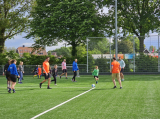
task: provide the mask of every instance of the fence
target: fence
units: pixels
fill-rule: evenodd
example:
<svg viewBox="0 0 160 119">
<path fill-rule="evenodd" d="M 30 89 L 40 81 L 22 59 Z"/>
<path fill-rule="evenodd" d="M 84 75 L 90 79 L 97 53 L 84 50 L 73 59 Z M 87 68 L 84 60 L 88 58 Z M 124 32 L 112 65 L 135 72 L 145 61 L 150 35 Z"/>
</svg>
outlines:
<svg viewBox="0 0 160 119">
<path fill-rule="evenodd" d="M 124 71 L 124 72 L 133 73 L 145 73 L 152 72 L 156 73 L 160 72 L 160 48 L 159 35 L 150 35 L 152 36 L 138 37 L 134 36 L 120 37 L 118 39 L 118 57 L 121 57 L 124 61 L 126 65 Z M 94 66 L 98 65 L 101 73 L 109 72 L 111 68 L 111 66 L 112 58 L 115 57 L 115 45 L 114 38 L 98 37 L 88 37 L 87 40 L 87 73 L 93 72 Z M 142 45 L 140 44 L 140 40 L 138 39 L 144 39 L 144 44 Z"/>
<path fill-rule="evenodd" d="M 33 70 L 36 68 L 37 68 L 38 65 L 23 65 L 24 73 L 25 71 L 24 75 L 33 75 L 34 74 Z M 80 71 L 80 73 L 86 73 L 86 64 L 78 64 L 78 67 Z M 72 66 L 72 64 L 67 64 L 67 74 L 69 75 L 73 75 Z M 60 63 L 58 66 L 58 74 L 59 76 L 62 72 L 62 69 Z M 4 65 L 0 65 L 0 75 L 2 75 L 4 70 Z M 54 67 L 54 65 L 49 66 L 51 67 L 52 70 Z M 18 68 L 18 65 L 17 66 Z"/>
</svg>

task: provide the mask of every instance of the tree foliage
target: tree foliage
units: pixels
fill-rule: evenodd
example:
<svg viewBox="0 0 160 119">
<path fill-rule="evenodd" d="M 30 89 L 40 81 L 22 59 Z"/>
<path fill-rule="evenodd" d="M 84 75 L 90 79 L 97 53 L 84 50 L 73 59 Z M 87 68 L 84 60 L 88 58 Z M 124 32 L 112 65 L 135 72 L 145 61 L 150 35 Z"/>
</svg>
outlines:
<svg viewBox="0 0 160 119">
<path fill-rule="evenodd" d="M 153 53 L 156 52 L 157 49 L 156 46 L 152 46 L 152 45 L 149 47 L 149 51 Z"/>
<path fill-rule="evenodd" d="M 160 21 L 158 18 L 159 15 L 160 17 L 159 7 L 160 9 L 160 1 L 158 0 L 117 0 L 117 8 L 118 12 L 117 13 L 118 21 L 119 33 L 123 33 L 124 37 L 125 36 L 129 33 L 131 33 L 135 35 L 139 38 L 140 43 L 139 48 L 140 49 L 139 52 L 143 52 L 144 50 L 144 43 L 145 35 L 151 31 L 156 30 L 160 25 Z M 106 4 L 109 9 L 108 17 L 110 17 L 110 22 L 108 26 L 109 28 L 110 26 L 110 32 L 107 33 L 111 35 L 114 28 L 115 19 L 115 0 L 110 0 L 112 1 L 106 1 Z"/>
<path fill-rule="evenodd" d="M 89 51 L 91 51 L 95 52 L 97 49 L 97 53 L 93 53 L 96 54 L 109 54 L 110 46 L 109 40 L 105 38 L 90 38 L 88 42 L 88 47 Z"/>
<path fill-rule="evenodd" d="M 27 26 L 27 25 L 29 22 L 30 15 L 29 13 L 31 9 L 31 5 L 33 0 L 0 0 L 0 53 L 2 53 L 4 49 L 4 44 L 6 40 L 6 39 L 10 39 L 14 37 L 16 35 L 24 31 Z"/>
<path fill-rule="evenodd" d="M 32 37 L 37 37 L 38 35 L 39 39 L 36 42 L 37 45 L 43 46 L 44 44 L 48 46 L 54 45 L 54 44 L 63 40 L 64 40 L 69 44 L 67 45 L 72 45 L 72 55 L 75 56 L 77 55 L 77 51 L 76 47 L 81 44 L 85 44 L 86 42 L 86 37 L 93 36 L 103 36 L 103 31 L 105 26 L 106 20 L 106 18 L 104 14 L 100 14 L 98 10 L 99 10 L 98 4 L 93 0 L 86 0 L 83 2 L 75 1 L 71 0 L 59 1 L 54 0 L 52 1 L 47 1 L 37 0 L 37 4 L 34 8 L 34 12 L 32 13 L 33 19 L 30 26 L 31 26 L 31 30 L 30 34 L 28 34 L 27 38 Z M 103 4 L 99 4 L 100 7 Z"/>
<path fill-rule="evenodd" d="M 61 48 L 50 51 L 52 52 L 56 52 L 58 56 L 71 57 L 71 47 L 61 47 Z"/>
<path fill-rule="evenodd" d="M 133 53 L 133 42 L 132 42 L 129 40 L 123 40 L 120 42 L 118 42 L 118 51 L 122 53 L 122 54 Z"/>
</svg>

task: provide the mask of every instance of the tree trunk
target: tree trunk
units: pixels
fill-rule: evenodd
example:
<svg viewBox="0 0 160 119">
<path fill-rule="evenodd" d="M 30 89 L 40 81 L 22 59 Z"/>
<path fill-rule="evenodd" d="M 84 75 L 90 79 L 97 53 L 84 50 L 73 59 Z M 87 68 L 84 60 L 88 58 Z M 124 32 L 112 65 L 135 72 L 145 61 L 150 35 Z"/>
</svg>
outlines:
<svg viewBox="0 0 160 119">
<path fill-rule="evenodd" d="M 0 53 L 3 53 L 5 40 L 4 38 L 0 38 Z"/>
<path fill-rule="evenodd" d="M 139 44 L 140 48 L 139 53 L 143 53 L 144 49 L 144 38 L 146 37 L 141 37 L 143 36 L 139 37 L 140 45 Z"/>
<path fill-rule="evenodd" d="M 76 50 L 77 43 L 76 45 L 75 41 L 72 41 L 72 45 L 71 43 L 72 47 L 72 56 L 75 56 L 73 57 L 77 56 L 77 48 Z"/>
<path fill-rule="evenodd" d="M 0 31 L 0 53 L 3 53 L 5 40 L 6 40 L 4 37 L 5 32 L 5 28 L 2 28 Z"/>
</svg>

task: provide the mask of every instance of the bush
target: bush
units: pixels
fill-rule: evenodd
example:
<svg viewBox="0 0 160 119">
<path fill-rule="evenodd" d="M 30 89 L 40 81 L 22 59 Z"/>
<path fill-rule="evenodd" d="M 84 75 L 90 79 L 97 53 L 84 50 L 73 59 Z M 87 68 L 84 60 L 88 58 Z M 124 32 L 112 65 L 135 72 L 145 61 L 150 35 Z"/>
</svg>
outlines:
<svg viewBox="0 0 160 119">
<path fill-rule="evenodd" d="M 140 54 L 140 55 L 136 57 L 135 61 L 136 67 L 136 72 L 158 72 L 158 58 L 146 55 L 142 54 Z"/>
</svg>

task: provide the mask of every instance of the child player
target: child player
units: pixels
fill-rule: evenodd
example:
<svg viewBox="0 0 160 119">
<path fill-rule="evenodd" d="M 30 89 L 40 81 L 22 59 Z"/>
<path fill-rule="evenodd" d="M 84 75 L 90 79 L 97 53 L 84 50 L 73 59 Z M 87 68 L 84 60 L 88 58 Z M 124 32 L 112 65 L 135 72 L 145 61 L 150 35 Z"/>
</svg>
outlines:
<svg viewBox="0 0 160 119">
<path fill-rule="evenodd" d="M 41 65 L 38 65 L 38 78 L 41 79 L 42 71 Z"/>
<path fill-rule="evenodd" d="M 54 79 L 52 81 L 51 79 L 51 83 L 53 81 L 55 81 L 55 85 L 57 85 L 56 82 L 57 81 L 56 77 L 58 74 L 58 72 L 57 65 L 54 65 L 54 67 L 52 71 L 52 75 Z"/>
<path fill-rule="evenodd" d="M 99 78 L 98 79 L 99 71 L 98 66 L 96 66 L 92 74 L 94 77 L 97 85 Z"/>
</svg>

